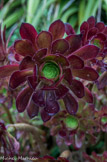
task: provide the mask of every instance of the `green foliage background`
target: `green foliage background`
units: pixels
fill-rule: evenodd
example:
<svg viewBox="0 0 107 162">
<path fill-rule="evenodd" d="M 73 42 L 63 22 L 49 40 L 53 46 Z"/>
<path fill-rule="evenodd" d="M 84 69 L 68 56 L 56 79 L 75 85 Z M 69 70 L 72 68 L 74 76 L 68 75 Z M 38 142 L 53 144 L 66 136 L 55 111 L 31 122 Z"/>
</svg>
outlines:
<svg viewBox="0 0 107 162">
<path fill-rule="evenodd" d="M 47 29 L 52 22 L 58 19 L 60 19 L 64 22 L 66 22 L 70 23 L 77 32 L 79 32 L 79 28 L 81 23 L 85 20 L 86 20 L 91 16 L 95 16 L 97 21 L 103 21 L 106 25 L 107 23 L 107 0 L 4 0 L 4 4 L 2 4 L 3 2 L 3 0 L 1 0 L 0 5 L 0 22 L 3 22 L 3 27 L 5 24 L 9 32 L 14 26 L 20 26 L 21 22 L 27 22 L 32 24 L 33 25 L 34 25 L 38 32 L 42 30 L 47 30 Z"/>
</svg>

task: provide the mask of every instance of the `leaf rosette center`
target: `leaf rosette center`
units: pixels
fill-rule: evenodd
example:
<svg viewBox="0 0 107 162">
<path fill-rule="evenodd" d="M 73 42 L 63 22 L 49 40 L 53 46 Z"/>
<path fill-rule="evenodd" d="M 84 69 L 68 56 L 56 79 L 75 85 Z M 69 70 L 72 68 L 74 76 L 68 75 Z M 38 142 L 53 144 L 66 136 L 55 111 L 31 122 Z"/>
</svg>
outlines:
<svg viewBox="0 0 107 162">
<path fill-rule="evenodd" d="M 45 78 L 50 79 L 55 79 L 55 80 L 59 77 L 60 71 L 60 69 L 56 63 L 49 61 L 51 62 L 46 62 L 43 67 L 42 69 L 42 73 Z"/>
</svg>

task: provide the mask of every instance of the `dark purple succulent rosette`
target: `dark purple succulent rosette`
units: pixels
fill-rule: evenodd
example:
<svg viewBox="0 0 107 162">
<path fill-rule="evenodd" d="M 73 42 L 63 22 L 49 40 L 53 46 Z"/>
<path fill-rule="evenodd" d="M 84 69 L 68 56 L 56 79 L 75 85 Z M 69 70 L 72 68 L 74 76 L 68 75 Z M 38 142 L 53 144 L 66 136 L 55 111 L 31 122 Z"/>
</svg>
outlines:
<svg viewBox="0 0 107 162">
<path fill-rule="evenodd" d="M 10 78 L 9 87 L 13 89 L 17 88 L 19 86 L 27 81 L 28 86 L 23 89 L 18 95 L 16 101 L 16 105 L 19 112 L 23 112 L 26 108 L 30 118 L 37 116 L 39 111 L 44 122 L 50 119 L 54 115 L 60 111 L 59 99 L 63 99 L 67 112 L 72 115 L 76 113 L 78 109 L 78 103 L 76 98 L 81 98 L 85 96 L 87 97 L 90 93 L 86 91 L 83 84 L 77 79 L 79 78 L 84 79 L 90 81 L 96 81 L 98 77 L 98 73 L 92 68 L 84 65 L 84 61 L 95 58 L 99 52 L 99 48 L 93 45 L 84 45 L 82 48 L 82 35 L 75 35 L 73 28 L 68 29 L 69 24 L 64 24 L 61 20 L 57 20 L 51 24 L 48 31 L 43 31 L 38 34 L 33 26 L 27 23 L 22 23 L 20 30 L 21 40 L 16 40 L 14 44 L 14 48 L 16 53 L 24 57 L 22 61 L 21 61 L 19 66 L 19 70 L 14 72 Z M 63 38 L 65 32 L 71 34 L 65 38 Z"/>
<path fill-rule="evenodd" d="M 94 17 L 92 15 L 87 21 L 83 22 L 80 28 L 80 31 L 82 35 L 83 33 L 82 40 L 82 45 L 88 44 L 92 44 L 98 47 L 99 47 L 100 51 L 99 49 L 99 53 L 96 58 L 97 59 L 93 59 L 92 62 L 94 62 L 98 64 L 99 66 L 103 67 L 107 67 L 107 63 L 105 63 L 105 59 L 107 55 L 107 26 L 102 22 L 100 22 L 96 23 L 96 21 Z"/>
</svg>

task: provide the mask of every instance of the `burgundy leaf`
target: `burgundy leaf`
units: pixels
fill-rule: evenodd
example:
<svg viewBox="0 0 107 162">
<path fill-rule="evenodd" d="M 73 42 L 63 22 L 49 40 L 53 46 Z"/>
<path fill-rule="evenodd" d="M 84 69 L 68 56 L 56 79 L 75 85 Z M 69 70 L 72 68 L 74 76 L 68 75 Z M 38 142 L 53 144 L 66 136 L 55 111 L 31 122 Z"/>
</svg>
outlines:
<svg viewBox="0 0 107 162">
<path fill-rule="evenodd" d="M 68 59 L 64 56 L 60 54 L 57 54 L 57 58 L 56 56 L 55 61 L 63 67 L 65 66 L 69 66 L 69 64 Z"/>
<path fill-rule="evenodd" d="M 80 29 L 80 31 L 84 31 L 87 32 L 89 28 L 89 26 L 87 22 L 85 21 L 81 24 Z"/>
<path fill-rule="evenodd" d="M 32 97 L 32 99 L 36 105 L 40 107 L 44 107 L 45 105 L 45 92 L 42 90 L 38 90 L 35 92 L 34 93 Z"/>
<path fill-rule="evenodd" d="M 67 110 L 68 113 L 72 115 L 76 114 L 76 113 L 78 109 L 78 104 L 74 97 L 69 93 L 64 97 L 63 101 L 64 99 L 65 106 Z"/>
<path fill-rule="evenodd" d="M 91 28 L 95 26 L 95 19 L 92 15 L 87 21 L 89 25 L 89 28 Z"/>
<path fill-rule="evenodd" d="M 70 87 L 70 88 L 73 92 L 78 98 L 81 98 L 85 95 L 84 91 L 84 87 L 82 83 L 80 81 L 73 79 L 71 84 Z"/>
<path fill-rule="evenodd" d="M 87 39 L 89 39 L 93 37 L 95 34 L 96 36 L 96 34 L 98 31 L 99 30 L 95 27 L 94 27 L 90 29 L 88 33 Z"/>
<path fill-rule="evenodd" d="M 47 113 L 46 112 L 43 108 L 41 112 L 41 117 L 44 122 L 45 122 L 51 119 L 51 116 L 47 115 L 49 114 Z"/>
<path fill-rule="evenodd" d="M 17 53 L 23 56 L 31 55 L 32 56 L 35 52 L 35 50 L 31 42 L 27 40 L 17 40 L 16 42 L 15 40 L 14 47 L 14 48 L 16 52 Z"/>
<path fill-rule="evenodd" d="M 64 78 L 70 85 L 72 82 L 72 73 L 70 68 L 67 68 L 63 70 L 64 74 Z"/>
<path fill-rule="evenodd" d="M 107 26 L 106 26 L 103 32 L 106 36 L 107 34 Z"/>
<path fill-rule="evenodd" d="M 82 69 L 84 66 L 84 61 L 79 57 L 75 55 L 72 55 L 72 54 L 68 56 L 68 58 L 71 68 L 78 69 Z"/>
<path fill-rule="evenodd" d="M 27 39 L 33 43 L 35 43 L 36 35 L 37 37 L 37 32 L 34 27 L 30 24 L 26 23 L 22 23 L 21 27 L 20 28 L 20 34 L 23 39 Z"/>
<path fill-rule="evenodd" d="M 67 35 L 75 34 L 75 32 L 73 28 L 69 23 L 65 23 L 65 31 Z"/>
<path fill-rule="evenodd" d="M 31 99 L 28 104 L 27 107 L 27 112 L 30 118 L 32 118 L 38 115 L 39 109 L 39 107 L 34 103 L 32 99 Z"/>
<path fill-rule="evenodd" d="M 28 76 L 32 75 L 33 71 L 31 70 L 24 70 L 20 71 L 17 71 L 13 73 L 10 79 L 9 83 L 9 87 L 13 89 L 17 88 L 18 86 L 26 81 Z"/>
<path fill-rule="evenodd" d="M 37 44 L 39 48 L 46 48 L 50 49 L 52 40 L 52 36 L 51 33 L 50 33 L 46 31 L 41 31 L 43 32 L 39 33 L 39 36 L 38 34 L 36 41 L 37 39 Z"/>
<path fill-rule="evenodd" d="M 41 63 L 48 61 L 54 61 L 61 65 L 62 67 L 67 66 L 69 66 L 69 63 L 66 57 L 60 54 L 55 54 L 57 55 L 51 54 L 46 56 L 42 59 L 41 58 Z"/>
<path fill-rule="evenodd" d="M 64 39 L 57 39 L 59 40 L 55 40 L 52 44 L 52 48 L 51 52 L 52 54 L 59 53 L 63 54 L 65 52 L 69 49 L 69 45 L 67 41 Z"/>
<path fill-rule="evenodd" d="M 32 93 L 32 89 L 29 87 L 27 87 L 21 91 L 18 95 L 16 99 L 16 105 L 18 112 L 23 112 L 26 108 L 27 106 Z"/>
<path fill-rule="evenodd" d="M 8 65 L 0 67 L 0 79 L 3 78 L 10 76 L 13 72 L 19 69 L 19 65 L 17 64 L 15 65 Z"/>
<path fill-rule="evenodd" d="M 56 61 L 54 60 L 58 57 L 57 56 L 53 54 L 48 54 L 50 55 L 47 55 L 40 60 L 42 64 L 43 63 L 49 61 Z"/>
<path fill-rule="evenodd" d="M 76 51 L 71 54 L 76 55 L 80 57 L 85 60 L 89 60 L 94 58 L 98 55 L 99 49 L 99 48 L 93 45 L 86 45 L 82 47 Z"/>
<path fill-rule="evenodd" d="M 82 98 L 88 103 L 93 103 L 93 97 L 91 92 L 86 86 L 85 88 L 85 96 Z"/>
<path fill-rule="evenodd" d="M 106 41 L 106 35 L 103 34 L 103 33 L 99 33 L 94 37 L 102 41 Z"/>
<path fill-rule="evenodd" d="M 38 50 L 33 57 L 33 60 L 38 63 L 39 63 L 42 58 L 47 54 L 47 49 L 45 48 Z"/>
<path fill-rule="evenodd" d="M 65 38 L 69 43 L 69 47 L 70 46 L 67 54 L 69 54 L 73 52 L 79 48 L 81 47 L 82 43 L 82 36 L 80 35 L 69 35 L 69 36 Z"/>
<path fill-rule="evenodd" d="M 59 110 L 60 108 L 58 103 L 55 99 L 55 96 L 53 91 L 48 91 L 46 97 L 46 105 L 44 109 L 47 113 L 51 116 L 55 115 Z"/>
<path fill-rule="evenodd" d="M 19 66 L 19 69 L 22 70 L 26 69 L 33 68 L 34 64 L 34 60 L 33 62 L 32 57 L 28 56 L 24 57 L 24 58 L 21 62 Z"/>
<path fill-rule="evenodd" d="M 97 80 L 99 76 L 98 74 L 93 68 L 89 67 L 85 67 L 82 69 L 77 69 L 79 70 L 75 69 L 72 69 L 72 72 L 74 76 L 81 78 L 86 80 L 93 81 Z"/>
<path fill-rule="evenodd" d="M 55 91 L 55 98 L 58 100 L 64 97 L 68 92 L 69 91 L 67 87 L 62 84 L 60 84 Z"/>
<path fill-rule="evenodd" d="M 105 28 L 105 26 L 103 22 L 99 22 L 95 25 L 96 27 L 96 29 L 97 27 L 99 31 L 102 32 Z"/>
<path fill-rule="evenodd" d="M 87 40 L 87 34 L 89 29 L 89 25 L 85 20 L 85 23 L 84 21 L 80 27 L 80 30 L 82 35 L 82 39 L 83 43 L 82 42 L 83 46 L 86 42 Z"/>
<path fill-rule="evenodd" d="M 49 28 L 49 32 L 53 33 L 52 34 L 53 41 L 54 40 L 59 39 L 63 37 L 65 32 L 65 27 L 64 23 L 60 20 L 57 20 L 55 21 L 51 24 Z"/>
<path fill-rule="evenodd" d="M 37 80 L 34 79 L 34 76 L 29 76 L 28 79 L 28 83 L 31 88 L 35 90 L 36 86 L 38 85 Z"/>
</svg>

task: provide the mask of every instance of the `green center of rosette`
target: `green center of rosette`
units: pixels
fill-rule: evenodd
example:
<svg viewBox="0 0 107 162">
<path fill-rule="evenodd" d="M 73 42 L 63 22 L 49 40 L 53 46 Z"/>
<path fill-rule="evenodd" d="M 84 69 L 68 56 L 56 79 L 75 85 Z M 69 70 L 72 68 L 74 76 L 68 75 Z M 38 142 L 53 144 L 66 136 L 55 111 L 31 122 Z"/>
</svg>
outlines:
<svg viewBox="0 0 107 162">
<path fill-rule="evenodd" d="M 78 127 L 78 119 L 76 117 L 72 116 L 68 116 L 65 120 L 65 123 L 68 128 L 75 129 Z"/>
<path fill-rule="evenodd" d="M 54 79 L 58 78 L 58 77 L 60 73 L 60 69 L 56 63 L 52 62 L 49 62 L 45 63 L 42 69 L 43 76 L 48 79 Z"/>
<path fill-rule="evenodd" d="M 93 42 L 94 45 L 101 49 L 103 48 L 103 45 L 101 44 L 99 39 L 94 39 Z"/>
<path fill-rule="evenodd" d="M 107 124 L 107 116 L 103 116 L 101 119 L 102 124 Z"/>
</svg>

